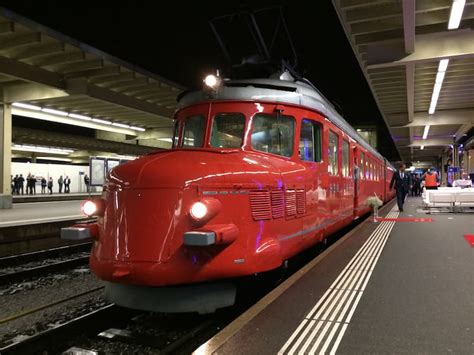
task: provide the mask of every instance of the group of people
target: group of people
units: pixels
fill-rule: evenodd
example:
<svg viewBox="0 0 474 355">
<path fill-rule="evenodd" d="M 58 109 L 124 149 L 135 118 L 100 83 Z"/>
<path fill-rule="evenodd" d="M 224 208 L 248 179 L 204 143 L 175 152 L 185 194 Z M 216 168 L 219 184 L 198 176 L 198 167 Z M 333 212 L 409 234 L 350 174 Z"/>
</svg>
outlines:
<svg viewBox="0 0 474 355">
<path fill-rule="evenodd" d="M 399 168 L 392 177 L 390 184 L 390 189 L 395 187 L 397 199 L 397 204 L 400 212 L 402 212 L 405 199 L 409 191 L 411 191 L 413 196 L 420 196 L 423 185 L 427 189 L 438 189 L 439 181 L 439 177 L 435 168 L 430 168 L 421 178 L 416 175 L 412 178 L 411 174 L 405 172 L 406 167 L 405 164 L 400 164 Z"/>
<path fill-rule="evenodd" d="M 37 179 L 34 175 L 28 174 L 27 178 L 25 179 L 22 174 L 18 174 L 13 177 L 13 174 L 11 177 L 11 185 L 12 195 L 24 195 L 24 184 L 26 180 L 26 194 L 35 195 L 36 193 L 36 187 Z M 57 181 L 59 187 L 58 192 L 61 193 L 63 192 L 63 185 L 64 187 L 64 193 L 70 193 L 70 188 L 71 180 L 67 175 L 64 179 L 62 174 Z M 48 189 L 49 194 L 53 194 L 53 179 L 51 176 L 47 181 L 45 177 L 41 177 L 40 183 L 41 185 L 41 194 L 46 194 L 46 186 Z"/>
</svg>

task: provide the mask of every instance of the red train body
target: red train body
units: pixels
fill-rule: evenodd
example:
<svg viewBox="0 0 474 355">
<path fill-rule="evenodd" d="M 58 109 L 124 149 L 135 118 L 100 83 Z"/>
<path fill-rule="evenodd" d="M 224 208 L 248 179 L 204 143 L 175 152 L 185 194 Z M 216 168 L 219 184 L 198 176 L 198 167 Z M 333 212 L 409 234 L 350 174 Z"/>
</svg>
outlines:
<svg viewBox="0 0 474 355">
<path fill-rule="evenodd" d="M 176 114 L 175 136 L 172 150 L 151 154 L 114 168 L 106 180 L 103 197 L 105 204 L 104 214 L 98 220 L 90 261 L 91 268 L 98 277 L 109 282 L 110 289 L 108 295 L 114 302 L 135 308 L 177 311 L 207 311 L 230 304 L 234 300 L 213 304 L 216 294 L 198 291 L 208 301 L 206 306 L 167 307 L 154 296 L 145 301 L 143 294 L 148 290 L 170 289 L 172 285 L 209 285 L 209 281 L 226 280 L 278 268 L 289 258 L 310 247 L 369 211 L 367 198 L 375 194 L 385 202 L 394 197 L 388 187 L 393 170 L 386 160 L 340 123 L 341 117 L 336 121 L 326 112 L 302 101 L 298 104 L 284 98 L 288 91 L 280 90 L 287 82 L 272 79 L 273 87 L 259 87 L 254 82 L 251 90 L 265 91 L 264 99 L 258 99 L 252 91 L 250 97 L 240 94 L 245 86 L 228 87 L 227 91 L 205 93 L 186 99 Z M 309 96 L 310 87 L 301 83 L 287 83 L 291 87 L 296 87 L 300 96 Z M 192 207 L 205 216 L 200 218 L 193 215 Z M 269 95 L 277 90 L 282 96 Z M 153 307 L 154 300 L 162 305 Z"/>
</svg>

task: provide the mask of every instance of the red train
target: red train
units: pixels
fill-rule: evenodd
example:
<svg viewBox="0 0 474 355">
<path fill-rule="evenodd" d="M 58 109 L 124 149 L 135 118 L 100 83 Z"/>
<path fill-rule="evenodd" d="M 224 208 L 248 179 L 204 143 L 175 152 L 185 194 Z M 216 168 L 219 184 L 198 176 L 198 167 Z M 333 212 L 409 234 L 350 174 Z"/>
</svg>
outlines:
<svg viewBox="0 0 474 355">
<path fill-rule="evenodd" d="M 90 266 L 96 275 L 107 282 L 106 296 L 115 303 L 133 308 L 172 312 L 191 311 L 208 312 L 234 303 L 235 287 L 231 279 L 279 268 L 289 258 L 310 247 L 369 211 L 367 198 L 375 194 L 385 202 L 394 197 L 388 186 L 394 170 L 380 154 L 365 142 L 310 83 L 295 80 L 285 72 L 279 78 L 231 81 L 208 76 L 206 89 L 186 94 L 179 100 L 172 149 L 147 155 L 113 169 L 107 178 L 102 198 L 87 202 L 83 209 L 90 215 L 98 215 L 97 223 L 71 228 L 78 233 L 85 231 L 95 239 L 90 259 Z"/>
</svg>

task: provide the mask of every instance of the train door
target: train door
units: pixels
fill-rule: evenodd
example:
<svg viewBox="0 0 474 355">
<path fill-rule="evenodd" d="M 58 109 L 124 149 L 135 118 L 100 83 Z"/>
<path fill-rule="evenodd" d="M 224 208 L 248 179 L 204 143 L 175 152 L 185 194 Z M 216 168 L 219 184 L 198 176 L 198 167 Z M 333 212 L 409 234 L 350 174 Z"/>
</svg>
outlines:
<svg viewBox="0 0 474 355">
<path fill-rule="evenodd" d="M 345 137 L 342 137 L 341 164 L 342 170 L 341 168 L 342 181 L 341 200 L 340 200 L 342 204 L 341 208 L 341 212 L 344 217 L 352 216 L 353 212 L 354 205 L 353 194 L 353 186 L 351 162 L 351 158 L 350 153 L 351 153 L 349 140 Z"/>
<path fill-rule="evenodd" d="M 328 175 L 329 185 L 328 198 L 330 218 L 334 220 L 340 220 L 340 215 L 342 204 L 341 197 L 342 185 L 340 159 L 341 146 L 339 134 L 329 128 L 328 139 L 328 169 L 329 177 Z"/>
<path fill-rule="evenodd" d="M 354 195 L 353 204 L 354 218 L 357 218 L 357 209 L 359 204 L 358 199 L 359 201 L 359 168 L 360 170 L 359 158 L 360 152 L 357 146 L 354 146 L 353 151 L 353 159 L 352 157 L 353 163 L 353 174 L 354 190 L 353 197 Z"/>
<path fill-rule="evenodd" d="M 324 197 L 321 193 L 325 191 L 322 187 L 324 179 L 321 175 L 326 169 L 323 168 L 322 150 L 322 138 L 323 126 L 320 120 L 309 115 L 307 115 L 312 118 L 302 118 L 301 125 L 298 150 L 299 159 L 304 166 L 307 173 L 310 177 L 306 184 L 306 216 L 303 222 L 303 229 L 310 229 L 321 224 L 325 221 L 324 220 Z"/>
</svg>

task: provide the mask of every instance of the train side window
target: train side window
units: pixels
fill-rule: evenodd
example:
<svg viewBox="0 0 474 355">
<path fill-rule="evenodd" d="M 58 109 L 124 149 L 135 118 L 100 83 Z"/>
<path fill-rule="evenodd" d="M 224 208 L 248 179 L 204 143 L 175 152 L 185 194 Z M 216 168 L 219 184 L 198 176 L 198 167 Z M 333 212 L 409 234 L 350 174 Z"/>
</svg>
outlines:
<svg viewBox="0 0 474 355">
<path fill-rule="evenodd" d="M 369 180 L 369 156 L 366 156 L 365 163 L 365 179 L 368 180 Z"/>
<path fill-rule="evenodd" d="M 321 161 L 321 125 L 312 121 L 304 119 L 302 122 L 300 138 L 299 145 L 299 155 L 301 160 L 319 162 Z"/>
<path fill-rule="evenodd" d="M 181 145 L 182 148 L 199 148 L 203 146 L 203 143 L 205 131 L 205 117 L 201 115 L 197 116 L 192 116 L 186 119 L 184 126 L 183 133 L 183 137 Z"/>
<path fill-rule="evenodd" d="M 212 127 L 211 136 L 211 141 L 210 143 L 211 147 L 222 148 L 239 148 L 242 146 L 245 126 L 245 116 L 240 113 L 220 113 L 215 116 Z"/>
<path fill-rule="evenodd" d="M 295 122 L 294 118 L 290 116 L 262 114 L 256 114 L 253 118 L 251 141 L 251 145 L 253 149 L 260 151 L 279 155 L 289 157 L 293 155 L 294 147 L 294 138 Z"/>
<path fill-rule="evenodd" d="M 342 142 L 342 174 L 345 178 L 346 177 L 350 176 L 350 160 L 349 147 L 349 143 L 345 138 Z"/>
<path fill-rule="evenodd" d="M 178 147 L 179 140 L 180 126 L 180 121 L 178 120 L 175 121 L 173 137 L 172 148 L 174 148 Z"/>
<path fill-rule="evenodd" d="M 336 175 L 339 173 L 338 164 L 338 145 L 339 139 L 338 135 L 334 132 L 330 130 L 329 133 L 328 157 L 328 170 L 331 175 Z"/>
<path fill-rule="evenodd" d="M 359 177 L 361 180 L 364 179 L 365 173 L 364 175 L 364 171 L 365 165 L 364 164 L 365 156 L 363 152 L 361 152 L 360 155 L 360 160 L 359 173 Z"/>
</svg>

